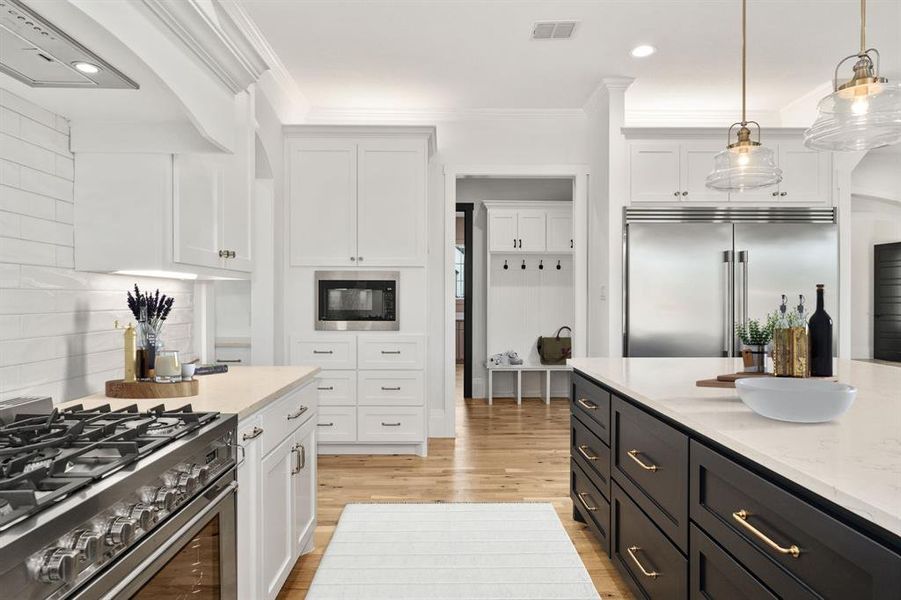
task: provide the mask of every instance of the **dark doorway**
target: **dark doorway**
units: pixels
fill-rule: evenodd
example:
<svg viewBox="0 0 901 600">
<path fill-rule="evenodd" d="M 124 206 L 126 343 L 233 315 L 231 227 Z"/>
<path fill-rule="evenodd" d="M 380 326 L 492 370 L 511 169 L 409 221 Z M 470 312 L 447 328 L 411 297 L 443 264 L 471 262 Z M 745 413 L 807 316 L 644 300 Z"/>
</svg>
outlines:
<svg viewBox="0 0 901 600">
<path fill-rule="evenodd" d="M 456 203 L 456 211 L 463 216 L 462 272 L 463 332 L 463 396 L 469 399 L 472 395 L 472 349 L 473 275 L 473 203 Z M 459 242 L 457 252 L 461 251 Z M 461 295 L 458 290 L 457 297 Z"/>
<path fill-rule="evenodd" d="M 874 358 L 889 361 L 901 362 L 901 242 L 886 244 L 874 245 L 874 334 L 873 338 Z"/>
</svg>

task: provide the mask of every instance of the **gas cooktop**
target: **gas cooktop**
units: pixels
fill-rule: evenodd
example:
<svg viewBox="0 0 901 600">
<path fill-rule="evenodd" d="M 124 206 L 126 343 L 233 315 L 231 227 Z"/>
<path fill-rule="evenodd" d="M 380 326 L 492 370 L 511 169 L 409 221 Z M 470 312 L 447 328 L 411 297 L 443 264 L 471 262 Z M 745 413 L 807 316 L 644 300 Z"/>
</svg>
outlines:
<svg viewBox="0 0 901 600">
<path fill-rule="evenodd" d="M 113 410 L 108 404 L 88 409 L 78 405 L 44 414 L 19 413 L 0 426 L 0 530 L 55 503 L 75 491 L 119 470 L 215 419 L 219 413 L 194 412 L 189 404 L 174 410 L 168 410 L 162 405 L 142 411 L 135 405 Z"/>
</svg>

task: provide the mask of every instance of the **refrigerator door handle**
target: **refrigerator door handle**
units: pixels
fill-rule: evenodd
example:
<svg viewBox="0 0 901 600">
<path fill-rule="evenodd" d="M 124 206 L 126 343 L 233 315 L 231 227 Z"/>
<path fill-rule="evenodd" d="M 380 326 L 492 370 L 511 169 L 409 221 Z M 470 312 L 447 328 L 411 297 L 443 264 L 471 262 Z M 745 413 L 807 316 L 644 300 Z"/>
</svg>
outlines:
<svg viewBox="0 0 901 600">
<path fill-rule="evenodd" d="M 732 294 L 734 289 L 734 254 L 732 250 L 723 251 L 723 263 L 725 268 L 724 287 L 724 315 L 723 346 L 722 353 L 724 357 L 731 357 L 733 354 L 734 340 L 734 323 Z"/>
<path fill-rule="evenodd" d="M 741 323 L 746 324 L 748 320 L 749 292 L 749 251 L 745 250 L 738 253 L 738 258 L 742 268 L 741 297 L 741 305 L 742 309 L 741 316 Z"/>
</svg>

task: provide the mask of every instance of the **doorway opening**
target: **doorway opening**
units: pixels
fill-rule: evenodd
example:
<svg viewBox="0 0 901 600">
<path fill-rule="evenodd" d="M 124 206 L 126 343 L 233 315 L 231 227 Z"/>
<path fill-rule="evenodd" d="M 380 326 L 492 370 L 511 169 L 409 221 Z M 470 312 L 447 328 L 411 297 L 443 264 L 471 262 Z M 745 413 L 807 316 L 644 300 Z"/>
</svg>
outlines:
<svg viewBox="0 0 901 600">
<path fill-rule="evenodd" d="M 472 398 L 473 354 L 472 350 L 473 310 L 473 203 L 457 203 L 455 219 L 455 244 L 454 267 L 455 309 L 455 344 L 456 386 L 458 395 L 462 394 L 462 398 Z"/>
</svg>

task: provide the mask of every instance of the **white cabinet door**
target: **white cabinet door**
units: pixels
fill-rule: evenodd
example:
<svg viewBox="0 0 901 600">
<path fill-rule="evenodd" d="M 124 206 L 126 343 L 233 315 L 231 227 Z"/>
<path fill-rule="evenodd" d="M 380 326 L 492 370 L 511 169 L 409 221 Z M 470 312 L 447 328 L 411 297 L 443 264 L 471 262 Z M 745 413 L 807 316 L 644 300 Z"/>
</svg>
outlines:
<svg viewBox="0 0 901 600">
<path fill-rule="evenodd" d="M 492 210 L 488 212 L 489 220 L 488 226 L 489 234 L 489 248 L 491 252 L 512 252 L 516 250 L 518 245 L 517 240 L 517 213 L 513 210 Z"/>
<path fill-rule="evenodd" d="M 547 212 L 547 250 L 550 252 L 567 252 L 573 249 L 573 223 L 571 210 L 557 210 Z"/>
<path fill-rule="evenodd" d="M 237 536 L 240 541 L 237 546 L 238 598 L 261 598 L 261 572 L 260 549 L 262 544 L 260 535 L 262 491 L 261 444 L 261 417 L 258 415 L 241 421 L 238 430 L 238 440 L 243 448 L 243 461 L 238 464 L 237 475 L 238 482 L 237 501 L 240 508 L 237 512 Z"/>
<path fill-rule="evenodd" d="M 784 142 L 779 144 L 779 163 L 783 173 L 783 179 L 779 186 L 779 198 L 781 202 L 802 203 L 830 203 L 831 197 L 831 160 L 830 153 L 813 151 L 807 148 L 800 142 Z"/>
<path fill-rule="evenodd" d="M 725 149 L 726 143 L 724 138 L 722 143 L 707 141 L 686 142 L 680 145 L 680 166 L 681 200 L 687 202 L 726 202 L 730 199 L 728 193 L 710 189 L 706 187 L 706 179 L 708 175 L 714 168 L 714 156 Z"/>
<path fill-rule="evenodd" d="M 237 123 L 237 136 L 234 154 L 227 157 L 226 187 L 224 193 L 220 217 L 222 238 L 221 245 L 224 249 L 234 253 L 234 257 L 223 260 L 223 265 L 226 269 L 247 272 L 251 271 L 252 196 L 255 171 L 255 131 L 249 121 L 252 117 L 246 98 L 246 94 L 238 94 Z"/>
<path fill-rule="evenodd" d="M 291 527 L 293 531 L 292 535 L 294 556 L 298 557 L 311 549 L 316 520 L 316 487 L 317 481 L 316 472 L 317 464 L 316 435 L 317 419 L 311 419 L 297 430 L 293 436 L 293 442 L 294 464 L 292 470 L 293 508 Z"/>
<path fill-rule="evenodd" d="M 546 248 L 546 212 L 543 210 L 530 210 L 526 209 L 517 211 L 517 226 L 518 248 L 523 251 L 544 251 Z"/>
<path fill-rule="evenodd" d="M 275 599 L 294 564 L 295 552 L 294 531 L 292 527 L 294 507 L 294 477 L 291 472 L 295 467 L 294 437 L 290 436 L 284 440 L 264 458 L 261 464 L 262 495 L 261 510 L 261 534 L 264 541 L 262 545 L 262 574 L 263 596 L 268 600 Z"/>
<path fill-rule="evenodd" d="M 418 266 L 426 264 L 427 163 L 425 142 L 420 140 L 375 139 L 358 142 L 357 167 L 358 186 L 357 209 L 357 262 L 363 266 Z"/>
<path fill-rule="evenodd" d="M 290 233 L 290 265 L 295 266 L 331 266 L 356 265 L 357 247 L 357 191 L 356 142 L 348 140 L 311 140 L 291 140 L 287 145 L 288 186 Z"/>
<path fill-rule="evenodd" d="M 220 218 L 225 187 L 227 163 L 223 156 L 204 154 L 174 155 L 173 205 L 173 262 L 206 267 L 219 267 L 222 260 L 218 252 L 223 249 L 221 245 Z"/>
<path fill-rule="evenodd" d="M 630 186 L 630 198 L 633 203 L 648 202 L 671 202 L 681 199 L 680 170 L 680 147 L 679 143 L 661 142 L 633 142 L 630 146 L 630 164 L 629 168 Z"/>
</svg>

